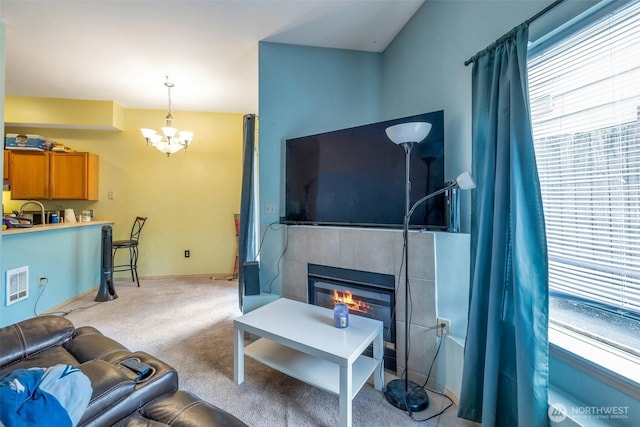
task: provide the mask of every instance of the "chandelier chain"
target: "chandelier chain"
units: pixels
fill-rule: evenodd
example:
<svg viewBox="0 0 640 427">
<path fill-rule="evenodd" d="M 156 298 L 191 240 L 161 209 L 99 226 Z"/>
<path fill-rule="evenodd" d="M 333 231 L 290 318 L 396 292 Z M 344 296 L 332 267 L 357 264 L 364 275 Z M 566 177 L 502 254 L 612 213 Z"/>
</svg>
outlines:
<svg viewBox="0 0 640 427">
<path fill-rule="evenodd" d="M 165 76 L 166 80 L 166 82 L 164 83 L 167 88 L 168 94 L 168 113 L 166 117 L 167 124 L 168 126 L 172 126 L 172 106 L 171 93 L 171 89 L 175 86 L 174 83 L 173 83 L 168 80 L 168 76 Z"/>
<path fill-rule="evenodd" d="M 171 89 L 174 85 L 173 83 L 167 82 L 165 84 L 166 88 L 167 86 L 168 94 L 168 107 L 169 113 L 172 113 L 172 106 L 171 93 Z"/>
</svg>

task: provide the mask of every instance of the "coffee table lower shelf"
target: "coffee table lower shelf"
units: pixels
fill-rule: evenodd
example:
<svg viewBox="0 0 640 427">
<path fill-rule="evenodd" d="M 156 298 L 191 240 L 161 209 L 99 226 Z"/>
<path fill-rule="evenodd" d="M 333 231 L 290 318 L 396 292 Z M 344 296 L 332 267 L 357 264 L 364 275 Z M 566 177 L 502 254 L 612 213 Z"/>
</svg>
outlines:
<svg viewBox="0 0 640 427">
<path fill-rule="evenodd" d="M 335 394 L 340 395 L 340 368 L 338 364 L 312 356 L 289 347 L 277 343 L 265 338 L 260 338 L 244 348 L 245 355 L 261 363 L 299 380 Z M 375 359 L 362 355 L 353 363 L 352 376 L 352 395 L 348 398 L 352 400 L 376 369 L 379 364 Z"/>
</svg>

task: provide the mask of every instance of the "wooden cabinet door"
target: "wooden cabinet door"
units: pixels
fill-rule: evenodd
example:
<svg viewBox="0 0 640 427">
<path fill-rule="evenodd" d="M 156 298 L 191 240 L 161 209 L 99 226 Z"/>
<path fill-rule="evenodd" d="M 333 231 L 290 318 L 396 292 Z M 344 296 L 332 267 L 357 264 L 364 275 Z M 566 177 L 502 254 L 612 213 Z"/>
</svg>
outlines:
<svg viewBox="0 0 640 427">
<path fill-rule="evenodd" d="M 25 151 L 13 150 L 9 157 L 9 177 L 11 184 L 11 198 L 15 200 L 38 199 L 47 199 L 49 196 L 49 152 L 35 151 Z"/>
<path fill-rule="evenodd" d="M 9 180 L 9 162 L 10 150 L 2 150 L 4 151 L 3 160 L 3 180 Z"/>
<path fill-rule="evenodd" d="M 98 157 L 94 154 L 84 152 L 64 153 L 60 153 L 52 152 L 50 156 L 50 198 L 64 200 L 98 200 Z"/>
</svg>

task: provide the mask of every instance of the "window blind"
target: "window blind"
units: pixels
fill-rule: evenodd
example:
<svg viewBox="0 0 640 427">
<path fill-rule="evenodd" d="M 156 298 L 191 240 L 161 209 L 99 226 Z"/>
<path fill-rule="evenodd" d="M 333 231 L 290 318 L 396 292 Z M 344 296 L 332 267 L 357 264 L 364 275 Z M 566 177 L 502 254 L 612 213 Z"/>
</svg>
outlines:
<svg viewBox="0 0 640 427">
<path fill-rule="evenodd" d="M 541 187 L 548 243 L 550 292 L 608 307 L 616 311 L 640 317 L 640 2 L 633 2 L 531 56 L 528 61 L 530 98 L 535 150 Z"/>
</svg>

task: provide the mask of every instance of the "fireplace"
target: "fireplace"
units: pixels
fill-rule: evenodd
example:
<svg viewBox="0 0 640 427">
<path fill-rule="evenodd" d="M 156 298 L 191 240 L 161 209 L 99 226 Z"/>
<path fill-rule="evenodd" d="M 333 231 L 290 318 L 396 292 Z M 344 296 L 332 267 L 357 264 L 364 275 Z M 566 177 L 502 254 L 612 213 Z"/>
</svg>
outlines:
<svg viewBox="0 0 640 427">
<path fill-rule="evenodd" d="M 308 303 L 332 309 L 336 302 L 344 302 L 348 307 L 351 314 L 372 318 L 383 322 L 384 358 L 384 368 L 396 372 L 395 296 L 395 277 L 392 275 L 313 264 L 307 264 L 308 294 Z M 364 354 L 371 356 L 373 348 L 369 348 Z"/>
</svg>

